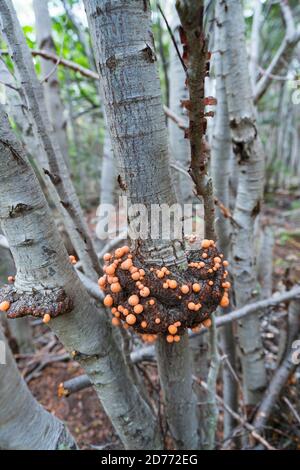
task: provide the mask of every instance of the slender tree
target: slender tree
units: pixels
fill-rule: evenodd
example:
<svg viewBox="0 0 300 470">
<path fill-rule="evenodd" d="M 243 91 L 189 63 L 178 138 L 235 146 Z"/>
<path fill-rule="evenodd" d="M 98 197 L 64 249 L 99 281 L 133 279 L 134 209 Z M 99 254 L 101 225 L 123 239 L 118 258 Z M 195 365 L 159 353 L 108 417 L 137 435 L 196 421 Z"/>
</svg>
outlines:
<svg viewBox="0 0 300 470">
<path fill-rule="evenodd" d="M 224 39 L 220 45 L 228 106 L 229 121 L 234 152 L 239 167 L 237 195 L 234 213 L 235 224 L 232 235 L 232 254 L 234 283 L 236 303 L 238 308 L 257 299 L 258 293 L 258 287 L 256 275 L 256 259 L 254 239 L 254 226 L 261 209 L 264 174 L 264 154 L 262 145 L 256 125 L 246 50 L 243 12 L 241 2 L 233 0 L 219 0 L 217 6 L 217 26 L 222 30 Z M 245 401 L 250 406 L 256 405 L 259 401 L 266 386 L 266 372 L 264 362 L 264 355 L 260 330 L 260 321 L 258 316 L 253 316 L 238 322 L 238 332 L 244 383 Z"/>
<path fill-rule="evenodd" d="M 54 130 L 54 134 L 58 142 L 62 154 L 67 167 L 70 169 L 69 153 L 68 148 L 68 139 L 66 129 L 66 118 L 62 101 L 60 95 L 60 88 L 57 70 L 57 66 L 45 59 L 41 58 L 41 68 L 44 91 L 47 109 L 52 126 Z M 41 0 L 33 0 L 33 7 L 35 16 L 36 38 L 38 48 L 54 54 L 56 53 L 56 48 L 52 36 L 52 27 L 48 7 L 48 2 Z"/>
<path fill-rule="evenodd" d="M 151 204 L 172 206 L 176 200 L 170 177 L 166 128 L 163 108 L 150 20 L 150 9 L 148 1 L 142 2 L 85 0 L 85 4 L 97 66 L 103 88 L 104 101 L 110 133 L 118 167 L 118 178 L 121 188 L 126 191 L 130 204 L 143 204 L 151 214 Z M 164 338 L 157 340 L 158 367 L 165 399 L 166 414 L 172 435 L 178 448 L 196 449 L 198 445 L 196 411 L 196 403 L 192 386 L 191 361 L 186 334 L 178 344 L 168 344 Z M 180 241 L 164 240 L 161 235 L 157 240 L 151 236 L 151 229 L 149 225 L 143 240 L 139 240 L 135 247 L 137 253 L 146 266 L 156 265 L 177 266 L 184 270 L 188 264 Z"/>
<path fill-rule="evenodd" d="M 215 191 L 215 195 L 220 202 L 227 208 L 229 207 L 229 187 L 230 165 L 232 154 L 232 149 L 225 83 L 225 76 L 223 70 L 223 55 L 217 51 L 222 50 L 224 29 L 215 26 L 215 45 L 216 53 L 214 59 L 214 67 L 216 79 L 216 91 L 217 105 L 213 131 L 211 157 L 211 167 Z M 232 324 L 228 324 L 223 327 L 221 334 L 221 343 L 223 351 L 230 365 L 225 362 L 223 368 L 224 402 L 233 410 L 237 411 L 238 404 L 237 389 L 236 381 L 231 369 L 236 370 L 236 350 Z M 216 230 L 219 247 L 227 259 L 230 254 L 230 242 L 231 226 L 229 218 L 225 216 L 218 207 L 216 213 Z M 224 409 L 224 437 L 227 438 L 231 435 L 235 422 L 231 414 Z M 220 314 L 226 314 L 230 309 L 230 305 L 220 311 Z"/>
<path fill-rule="evenodd" d="M 58 208 L 61 213 L 73 244 L 84 266 L 85 271 L 96 279 L 97 273 L 101 273 L 97 257 L 79 201 L 71 180 L 61 151 L 48 116 L 42 85 L 36 75 L 30 52 L 11 0 L 0 0 L 0 15 L 2 22 L 2 31 L 10 50 L 19 81 L 22 83 L 23 90 L 26 97 L 36 137 L 41 143 L 46 158 L 40 162 L 47 177 L 47 182 L 56 195 Z"/>
<path fill-rule="evenodd" d="M 69 261 L 67 254 L 53 222 L 46 202 L 33 171 L 27 161 L 22 148 L 10 128 L 7 116 L 1 105 L 0 112 L 0 176 L 1 180 L 0 195 L 1 204 L 0 211 L 1 226 L 10 246 L 17 271 L 15 285 L 0 290 L 0 299 L 10 303 L 9 311 L 14 317 L 39 312 L 42 317 L 47 312 L 51 319 L 50 325 L 66 348 L 87 372 L 107 413 L 126 448 L 137 449 L 161 448 L 160 434 L 152 412 L 140 394 L 138 385 L 133 383 L 120 348 L 115 341 L 105 312 L 91 300 Z M 49 314 L 49 301 L 52 305 Z M 58 303 L 60 307 L 56 310 Z"/>
<path fill-rule="evenodd" d="M 0 342 L 5 345 L 5 352 L 6 360 L 5 364 L 0 364 L 0 382 L 1 386 L 0 401 L 0 449 L 11 450 L 53 450 L 76 449 L 76 445 L 75 441 L 68 431 L 65 425 L 52 414 L 46 411 L 34 398 L 20 374 L 4 335 L 0 325 Z"/>
</svg>

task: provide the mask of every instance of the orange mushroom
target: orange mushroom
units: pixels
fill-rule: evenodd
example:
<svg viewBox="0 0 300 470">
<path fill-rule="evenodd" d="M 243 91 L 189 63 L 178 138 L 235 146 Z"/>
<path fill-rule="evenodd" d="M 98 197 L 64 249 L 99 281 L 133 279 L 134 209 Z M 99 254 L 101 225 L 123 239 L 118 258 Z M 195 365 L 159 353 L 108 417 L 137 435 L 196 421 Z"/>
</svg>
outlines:
<svg viewBox="0 0 300 470">
<path fill-rule="evenodd" d="M 168 328 L 169 333 L 173 335 L 175 335 L 177 332 L 177 327 L 174 325 L 170 325 Z"/>
<path fill-rule="evenodd" d="M 135 294 L 131 295 L 128 299 L 128 301 L 129 305 L 134 306 L 136 306 L 139 302 L 139 297 L 136 295 Z"/>
<path fill-rule="evenodd" d="M 50 322 L 51 318 L 50 314 L 46 313 L 45 315 L 44 313 L 43 319 L 43 323 L 47 324 L 48 323 Z"/>
<path fill-rule="evenodd" d="M 148 297 L 150 294 L 150 289 L 147 287 L 143 287 L 140 291 L 140 295 L 143 297 Z"/>
<path fill-rule="evenodd" d="M 117 318 L 116 317 L 112 318 L 112 321 L 111 321 L 114 326 L 119 326 L 120 324 L 120 320 Z"/>
<path fill-rule="evenodd" d="M 173 343 L 174 339 L 174 336 L 172 335 L 167 335 L 166 340 L 168 343 Z"/>
<path fill-rule="evenodd" d="M 125 270 L 129 270 L 132 266 L 133 265 L 132 260 L 128 258 L 128 259 L 123 262 L 122 261 L 121 268 L 121 269 Z"/>
<path fill-rule="evenodd" d="M 103 302 L 106 307 L 111 307 L 113 304 L 113 299 L 111 295 L 106 295 Z"/>
<path fill-rule="evenodd" d="M 112 265 L 108 265 L 106 268 L 106 273 L 109 275 L 113 275 L 115 272 L 116 268 L 114 264 L 110 264 Z"/>
<path fill-rule="evenodd" d="M 209 318 L 207 319 L 202 322 L 205 327 L 208 328 L 212 325 L 212 320 Z"/>
<path fill-rule="evenodd" d="M 181 291 L 183 294 L 187 294 L 189 291 L 189 286 L 187 285 L 182 285 L 181 287 Z"/>
<path fill-rule="evenodd" d="M 127 315 L 126 320 L 126 322 L 130 325 L 132 325 L 136 323 L 136 316 L 132 314 L 128 314 L 130 315 Z"/>
<path fill-rule="evenodd" d="M 134 281 L 138 281 L 140 279 L 140 275 L 138 271 L 137 272 L 133 272 L 131 276 L 131 277 Z"/>
<path fill-rule="evenodd" d="M 101 289 L 105 287 L 106 283 L 106 276 L 103 276 L 98 279 L 98 284 Z"/>
<path fill-rule="evenodd" d="M 198 283 L 194 283 L 192 287 L 194 292 L 196 293 L 200 291 L 201 289 L 200 285 Z"/>
<path fill-rule="evenodd" d="M 228 296 L 224 294 L 220 302 L 220 306 L 224 308 L 228 306 L 230 302 L 229 303 L 229 299 Z"/>
<path fill-rule="evenodd" d="M 142 312 L 144 309 L 142 305 L 140 304 L 138 304 L 134 306 L 134 309 L 133 309 L 136 314 L 138 314 L 142 313 Z"/>
<path fill-rule="evenodd" d="M 10 307 L 10 302 L 8 301 L 2 301 L 0 304 L 0 311 L 7 311 Z"/>
<path fill-rule="evenodd" d="M 122 258 L 123 254 L 124 256 L 124 252 L 123 248 L 119 248 L 117 249 L 116 249 L 114 254 L 116 258 Z"/>
<path fill-rule="evenodd" d="M 171 289 L 173 289 L 177 288 L 177 281 L 175 280 L 170 280 L 169 279 L 168 284 Z"/>
<path fill-rule="evenodd" d="M 120 283 L 116 282 L 114 283 L 112 283 L 110 289 L 111 287 L 111 291 L 114 293 L 117 293 L 121 291 L 122 289 Z"/>
<path fill-rule="evenodd" d="M 204 248 L 209 248 L 211 244 L 210 241 L 211 240 L 205 239 L 201 242 L 201 247 Z"/>
</svg>

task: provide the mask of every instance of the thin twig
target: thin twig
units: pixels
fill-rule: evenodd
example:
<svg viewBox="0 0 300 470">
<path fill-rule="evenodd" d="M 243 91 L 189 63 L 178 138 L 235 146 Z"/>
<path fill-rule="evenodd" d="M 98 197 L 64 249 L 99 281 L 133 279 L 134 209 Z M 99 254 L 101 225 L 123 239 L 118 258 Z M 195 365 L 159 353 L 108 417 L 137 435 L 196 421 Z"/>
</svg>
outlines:
<svg viewBox="0 0 300 470">
<path fill-rule="evenodd" d="M 292 413 L 300 425 L 300 416 L 299 414 L 293 405 L 289 400 L 287 397 L 283 397 L 283 401 L 287 404 Z"/>
<path fill-rule="evenodd" d="M 216 394 L 216 399 L 225 410 L 238 422 L 246 429 L 250 432 L 254 439 L 258 441 L 265 447 L 269 450 L 276 450 L 273 446 L 266 441 L 257 431 L 256 433 L 255 427 L 250 424 L 250 423 L 246 421 L 239 415 L 228 406 L 219 395 Z M 206 390 L 208 390 L 208 385 L 203 381 L 194 376 L 193 375 L 193 380 Z"/>
<path fill-rule="evenodd" d="M 157 1 L 157 7 L 161 14 L 164 20 L 174 46 L 176 50 L 176 52 L 178 56 L 185 73 L 187 73 L 187 68 L 182 58 L 174 36 L 171 28 L 163 11 L 159 3 Z"/>
</svg>

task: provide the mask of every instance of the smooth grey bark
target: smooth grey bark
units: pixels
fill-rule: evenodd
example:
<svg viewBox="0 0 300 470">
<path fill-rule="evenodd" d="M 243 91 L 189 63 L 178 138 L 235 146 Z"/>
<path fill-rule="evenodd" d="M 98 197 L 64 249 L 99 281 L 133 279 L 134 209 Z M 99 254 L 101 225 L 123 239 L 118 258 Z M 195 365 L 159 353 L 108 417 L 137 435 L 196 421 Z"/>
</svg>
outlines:
<svg viewBox="0 0 300 470">
<path fill-rule="evenodd" d="M 104 210 L 102 211 L 105 207 L 105 205 L 109 205 L 114 206 L 116 201 L 116 173 L 115 162 L 113 156 L 112 146 L 111 141 L 107 127 L 107 122 L 104 137 L 103 154 L 101 167 L 100 190 L 100 203 L 97 215 L 99 215 L 99 219 L 97 223 L 97 227 L 96 231 L 99 238 L 101 235 L 101 243 L 100 247 L 103 248 L 103 243 L 105 243 L 108 237 L 108 227 L 106 227 L 106 222 L 107 218 Z"/>
<path fill-rule="evenodd" d="M 156 449 L 161 448 L 160 434 L 153 415 L 148 406 L 141 397 L 137 388 L 132 382 L 121 351 L 114 339 L 111 326 L 105 312 L 91 300 L 69 261 L 68 256 L 51 217 L 48 207 L 37 180 L 23 153 L 22 148 L 11 131 L 6 114 L 0 107 L 0 177 L 1 181 L 0 192 L 0 214 L 1 226 L 10 246 L 17 270 L 15 286 L 20 293 L 31 292 L 33 288 L 41 292 L 52 291 L 63 288 L 75 305 L 71 312 L 51 319 L 50 325 L 54 332 L 86 371 L 90 378 L 105 410 L 126 448 L 135 449 Z M 10 217 L 11 207 L 20 207 L 16 217 Z"/>
<path fill-rule="evenodd" d="M 271 227 L 264 227 L 261 231 L 260 241 L 260 245 L 258 253 L 258 280 L 260 284 L 261 288 L 260 295 L 262 299 L 270 297 L 272 293 L 272 285 L 273 263 L 274 234 L 274 233 Z"/>
<path fill-rule="evenodd" d="M 107 121 L 102 102 L 100 106 L 102 112 L 105 129 L 103 149 L 103 154 L 101 166 L 100 191 L 100 198 L 99 202 L 100 206 L 100 218 L 97 224 L 97 235 L 101 234 L 101 242 L 97 240 L 97 247 L 101 248 L 107 237 L 106 228 L 101 217 L 101 205 L 106 204 L 114 205 L 116 192 L 116 174 L 111 141 L 107 126 Z M 87 36 L 83 30 L 67 1 L 63 0 L 64 7 L 66 12 L 76 31 L 79 40 L 88 58 L 91 70 L 96 72 L 95 58 Z M 97 80 L 97 86 L 99 97 L 102 101 L 102 93 L 99 81 Z"/>
<path fill-rule="evenodd" d="M 264 179 L 264 155 L 262 146 L 255 121 L 255 115 L 248 66 L 244 30 L 244 20 L 241 2 L 234 0 L 219 0 L 217 6 L 218 27 L 224 30 L 224 40 L 220 49 L 223 60 L 225 82 L 231 133 L 234 151 L 239 167 L 239 173 L 237 195 L 234 213 L 234 218 L 237 223 L 233 228 L 232 239 L 232 270 L 234 281 L 236 304 L 238 308 L 257 299 L 258 293 L 256 273 L 256 261 L 254 241 L 254 225 L 260 211 Z M 260 329 L 260 321 L 258 316 L 252 316 L 238 322 L 238 332 L 244 383 L 244 395 L 245 403 L 250 406 L 255 405 L 259 402 L 266 386 L 266 374 L 264 362 L 264 355 Z"/>
<path fill-rule="evenodd" d="M 151 204 L 172 206 L 176 199 L 170 179 L 167 137 L 163 107 L 152 34 L 151 30 L 149 2 L 122 0 L 84 0 L 97 66 L 103 88 L 104 102 L 113 148 L 118 167 L 118 182 L 128 198 L 128 205 L 140 203 L 151 213 Z M 177 346 L 168 344 L 164 338 L 158 340 L 157 352 L 159 369 L 170 430 L 177 448 L 195 449 L 198 445 L 196 411 L 196 401 L 193 393 L 190 358 L 186 348 L 187 341 L 184 337 Z M 145 229 L 146 239 L 139 240 L 135 247 L 138 255 L 143 257 L 145 263 L 171 266 L 175 264 L 186 267 L 186 260 L 180 241 L 170 241 L 152 238 L 149 224 Z M 185 400 L 186 408 L 182 414 L 181 405 Z M 185 367 L 177 368 L 178 359 Z M 165 371 L 169 368 L 173 369 L 167 375 Z"/>
<path fill-rule="evenodd" d="M 52 414 L 46 411 L 37 401 L 32 395 L 20 373 L 5 338 L 0 324 L 0 341 L 5 343 L 6 357 L 6 364 L 0 364 L 0 449 L 5 450 L 53 450 L 76 449 L 76 443 L 64 424 Z"/>
<path fill-rule="evenodd" d="M 259 433 L 262 429 L 263 430 L 280 395 L 284 386 L 286 385 L 288 379 L 298 366 L 299 364 L 293 358 L 294 349 L 292 349 L 293 341 L 299 339 L 300 325 L 300 300 L 294 300 L 290 302 L 288 312 L 288 338 L 286 348 L 286 353 L 282 362 L 274 374 L 260 404 L 255 416 L 253 424 Z"/>
<path fill-rule="evenodd" d="M 0 58 L 0 72 L 1 80 L 7 85 L 5 90 L 6 94 L 6 106 L 11 113 L 13 118 L 17 125 L 18 129 L 21 133 L 27 147 L 33 155 L 37 152 L 38 146 L 36 140 L 33 135 L 32 126 L 30 122 L 27 118 L 20 94 L 20 92 L 13 88 L 17 88 L 17 84 L 8 69 L 5 63 Z M 19 353 L 29 353 L 34 351 L 34 348 L 32 334 L 32 329 L 27 318 L 23 318 L 19 321 L 13 320 L 9 323 L 9 331 L 17 342 Z M 9 273 L 6 275 L 12 275 L 15 269 L 10 254 L 9 256 L 8 265 L 10 269 Z"/>
<path fill-rule="evenodd" d="M 68 148 L 68 139 L 66 129 L 66 120 L 64 114 L 64 107 L 60 95 L 60 88 L 56 66 L 54 65 L 48 60 L 41 58 L 40 60 L 44 92 L 47 109 L 50 121 L 54 131 L 55 138 L 56 138 L 67 167 L 70 171 L 69 153 Z M 47 0 L 33 0 L 33 8 L 35 17 L 36 39 L 38 48 L 55 54 L 56 50 L 52 36 L 52 30 L 51 19 L 49 13 Z"/>
<path fill-rule="evenodd" d="M 214 191 L 217 198 L 225 207 L 229 207 L 229 181 L 232 150 L 227 101 L 223 68 L 223 58 L 221 53 L 216 53 L 214 60 L 214 67 L 216 79 L 216 90 L 217 106 L 212 139 L 211 152 L 211 169 L 214 185 Z M 225 218 L 218 207 L 216 209 L 216 230 L 219 249 L 224 255 L 225 259 L 228 259 L 230 255 L 230 243 L 231 227 L 229 218 Z M 238 409 L 237 382 L 225 362 L 222 369 L 223 379 L 223 396 L 225 404 L 229 406 L 235 413 Z M 222 328 L 220 336 L 222 349 L 228 360 L 232 368 L 236 371 L 236 353 L 235 340 L 233 332 L 233 326 L 230 322 Z M 224 408 L 224 439 L 230 436 L 235 425 L 235 421 L 232 415 Z M 224 39 L 224 29 L 215 26 L 215 46 L 216 50 L 221 50 Z M 219 313 L 221 316 L 227 313 L 230 308 L 222 309 L 220 306 Z"/>
<path fill-rule="evenodd" d="M 254 5 L 252 24 L 251 36 L 250 51 L 250 59 L 249 70 L 251 81 L 253 91 L 255 88 L 258 74 L 258 70 L 260 50 L 260 35 L 262 15 L 262 2 L 259 0 L 255 0 Z"/>
<path fill-rule="evenodd" d="M 257 103 L 262 96 L 266 93 L 272 81 L 272 76 L 281 75 L 283 70 L 287 70 L 292 60 L 295 49 L 300 40 L 300 33 L 299 26 L 297 30 L 294 22 L 293 13 L 289 5 L 287 0 L 280 0 L 280 5 L 286 27 L 286 32 L 283 40 L 267 69 L 264 72 L 262 76 L 255 86 L 254 93 L 254 102 Z"/>
<path fill-rule="evenodd" d="M 184 108 L 180 102 L 188 99 L 188 90 L 186 86 L 186 75 L 179 58 L 173 42 L 170 45 L 170 55 L 169 78 L 170 87 L 169 96 L 169 107 L 178 117 L 182 118 L 183 122 L 188 122 L 188 117 Z M 168 126 L 171 154 L 175 162 L 187 171 L 191 162 L 190 147 L 188 139 L 185 138 L 184 132 L 173 120 L 169 119 Z M 184 203 L 192 203 L 194 199 L 193 189 L 194 185 L 191 178 L 181 172 L 178 172 L 180 202 Z M 176 10 L 172 4 L 170 19 L 170 25 L 179 50 L 181 51 L 182 47 L 180 42 L 179 33 L 180 21 Z"/>
<path fill-rule="evenodd" d="M 95 250 L 75 191 L 66 165 L 48 116 L 42 87 L 36 75 L 30 52 L 11 0 L 0 0 L 0 17 L 2 21 L 2 31 L 9 47 L 14 64 L 25 94 L 37 138 L 39 139 L 47 157 L 47 161 L 43 161 L 44 171 L 48 176 L 47 181 L 51 187 L 55 188 L 59 202 L 58 207 L 61 212 L 74 247 L 84 266 L 86 273 L 95 278 L 101 272 Z"/>
</svg>

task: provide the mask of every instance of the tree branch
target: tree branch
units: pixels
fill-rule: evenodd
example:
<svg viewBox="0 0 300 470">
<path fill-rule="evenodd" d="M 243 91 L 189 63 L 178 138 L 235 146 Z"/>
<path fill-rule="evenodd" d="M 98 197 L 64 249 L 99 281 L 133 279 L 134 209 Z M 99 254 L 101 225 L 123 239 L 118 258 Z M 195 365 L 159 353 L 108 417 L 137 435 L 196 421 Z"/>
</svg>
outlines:
<svg viewBox="0 0 300 470">
<path fill-rule="evenodd" d="M 292 12 L 287 0 L 281 0 L 280 4 L 286 27 L 286 32 L 283 40 L 271 62 L 265 71 L 264 74 L 257 83 L 254 89 L 254 102 L 257 103 L 267 91 L 272 81 L 272 77 L 275 76 L 280 75 L 284 69 L 288 67 L 292 59 L 294 50 L 297 44 L 300 40 L 300 30 L 296 29 Z"/>
</svg>

